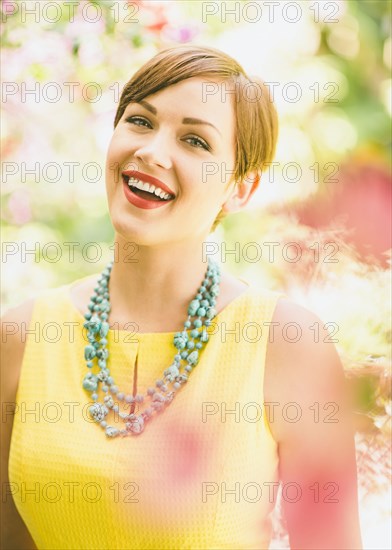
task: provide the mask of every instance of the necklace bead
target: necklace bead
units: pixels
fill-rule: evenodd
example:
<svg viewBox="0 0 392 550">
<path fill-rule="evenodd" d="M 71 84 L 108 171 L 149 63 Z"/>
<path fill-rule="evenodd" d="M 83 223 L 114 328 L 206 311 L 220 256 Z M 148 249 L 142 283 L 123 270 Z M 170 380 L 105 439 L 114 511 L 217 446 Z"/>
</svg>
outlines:
<svg viewBox="0 0 392 550">
<path fill-rule="evenodd" d="M 108 438 L 131 435 L 139 435 L 144 431 L 146 423 L 157 413 L 172 402 L 176 394 L 188 380 L 189 376 L 199 361 L 202 348 L 210 340 L 206 329 L 216 315 L 215 304 L 219 294 L 220 270 L 218 265 L 209 260 L 204 280 L 198 289 L 195 297 L 189 304 L 183 332 L 174 333 L 173 344 L 176 351 L 172 363 L 163 373 L 163 378 L 155 381 L 155 387 L 148 387 L 146 395 L 138 394 L 132 396 L 119 390 L 107 366 L 109 355 L 107 347 L 109 330 L 108 315 L 110 310 L 109 282 L 113 261 L 104 269 L 94 289 L 95 294 L 91 298 L 84 316 L 88 343 L 85 347 L 84 354 L 88 371 L 82 382 L 83 389 L 91 393 L 92 404 L 89 408 L 90 415 L 102 428 Z M 113 398 L 132 406 L 141 404 L 148 400 L 147 406 L 140 414 L 119 412 L 119 405 Z M 125 429 L 119 429 L 108 424 L 106 418 L 112 410 L 125 423 Z M 104 400 L 99 401 L 98 389 L 100 384 Z M 98 367 L 98 373 L 91 372 L 94 367 Z M 187 329 L 194 327 L 188 334 Z M 192 317 L 198 317 L 192 321 Z"/>
</svg>

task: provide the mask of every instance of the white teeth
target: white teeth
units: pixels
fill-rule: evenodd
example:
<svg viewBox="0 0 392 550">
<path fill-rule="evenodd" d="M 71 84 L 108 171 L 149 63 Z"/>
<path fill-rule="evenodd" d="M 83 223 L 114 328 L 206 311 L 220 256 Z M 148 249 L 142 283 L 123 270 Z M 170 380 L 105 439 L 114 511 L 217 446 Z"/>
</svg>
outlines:
<svg viewBox="0 0 392 550">
<path fill-rule="evenodd" d="M 170 194 L 166 193 L 161 189 L 157 187 L 152 184 L 150 184 L 140 181 L 140 180 L 133 177 L 129 177 L 128 184 L 131 187 L 135 187 L 141 190 L 149 192 L 154 194 L 161 198 L 166 199 L 170 198 Z"/>
</svg>

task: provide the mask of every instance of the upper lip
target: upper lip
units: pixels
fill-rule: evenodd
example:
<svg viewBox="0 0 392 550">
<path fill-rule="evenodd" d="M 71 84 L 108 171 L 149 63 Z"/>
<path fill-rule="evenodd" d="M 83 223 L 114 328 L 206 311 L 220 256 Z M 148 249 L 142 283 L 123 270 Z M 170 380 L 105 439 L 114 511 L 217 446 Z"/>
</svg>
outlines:
<svg viewBox="0 0 392 550">
<path fill-rule="evenodd" d="M 174 197 L 175 193 L 166 185 L 162 181 L 147 174 L 134 170 L 127 170 L 122 172 L 122 175 L 135 178 L 147 183 L 149 183 L 161 189 L 165 192 L 169 194 Z"/>
</svg>

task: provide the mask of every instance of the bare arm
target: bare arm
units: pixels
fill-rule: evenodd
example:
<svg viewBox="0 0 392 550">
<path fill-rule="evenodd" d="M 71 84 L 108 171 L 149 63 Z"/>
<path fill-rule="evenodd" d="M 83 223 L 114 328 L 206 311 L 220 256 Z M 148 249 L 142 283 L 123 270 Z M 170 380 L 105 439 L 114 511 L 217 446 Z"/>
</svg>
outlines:
<svg viewBox="0 0 392 550">
<path fill-rule="evenodd" d="M 4 414 L 5 410 L 8 412 L 13 410 L 16 396 L 24 350 L 24 345 L 21 341 L 20 334 L 20 327 L 23 321 L 27 326 L 30 320 L 33 302 L 29 301 L 7 313 L 1 320 L 1 398 L 2 404 L 1 439 L 1 485 L 2 489 L 1 508 L 1 547 L 5 550 L 36 550 L 36 547 L 25 525 L 16 508 L 12 497 L 9 493 L 8 463 L 13 421 L 13 414 Z M 10 334 L 16 330 L 15 334 Z"/>
<path fill-rule="evenodd" d="M 323 330 L 323 323 L 313 314 L 300 306 L 282 299 L 278 304 L 273 320 L 279 323 L 274 332 L 274 341 L 268 346 L 265 389 L 265 401 L 280 402 L 270 420 L 271 430 L 279 448 L 279 473 L 282 486 L 282 504 L 287 523 L 291 550 L 362 550 L 358 511 L 357 478 L 354 437 L 343 369 L 335 348 L 327 331 Z M 286 323 L 298 323 L 302 334 L 296 343 L 294 330 L 281 332 Z M 317 322 L 320 330 L 320 337 L 317 343 L 314 331 L 309 329 Z"/>
</svg>

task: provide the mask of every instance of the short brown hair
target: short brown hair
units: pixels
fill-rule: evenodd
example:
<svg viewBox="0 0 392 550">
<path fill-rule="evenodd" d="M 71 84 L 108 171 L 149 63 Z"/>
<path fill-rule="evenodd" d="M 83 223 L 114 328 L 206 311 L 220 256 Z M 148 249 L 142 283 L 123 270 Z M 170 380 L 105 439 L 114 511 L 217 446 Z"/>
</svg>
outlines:
<svg viewBox="0 0 392 550">
<path fill-rule="evenodd" d="M 184 44 L 162 50 L 143 65 L 123 87 L 113 126 L 116 127 L 129 103 L 138 101 L 167 87 L 192 77 L 212 77 L 234 86 L 234 91 L 236 126 L 236 162 L 233 176 L 230 181 L 242 181 L 250 171 L 256 170 L 261 174 L 274 157 L 278 132 L 278 120 L 277 113 L 268 89 L 260 78 L 248 76 L 240 64 L 230 56 L 218 49 L 190 44 Z M 222 210 L 211 227 L 212 232 L 224 217 Z M 252 90 L 249 98 L 249 86 Z"/>
</svg>

